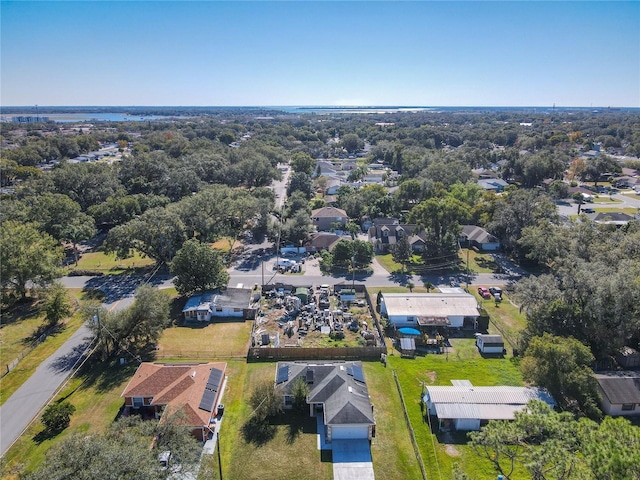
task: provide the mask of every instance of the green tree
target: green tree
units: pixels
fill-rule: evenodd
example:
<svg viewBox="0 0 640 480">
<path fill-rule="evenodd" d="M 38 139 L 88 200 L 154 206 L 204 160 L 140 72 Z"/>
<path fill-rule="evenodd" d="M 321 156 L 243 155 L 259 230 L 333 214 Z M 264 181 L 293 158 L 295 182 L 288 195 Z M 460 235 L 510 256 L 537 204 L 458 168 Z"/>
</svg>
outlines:
<svg viewBox="0 0 640 480">
<path fill-rule="evenodd" d="M 252 392 L 248 401 L 249 405 L 252 409 L 251 415 L 257 419 L 263 421 L 274 417 L 283 411 L 283 395 L 280 388 L 274 387 L 273 382 L 263 382 L 256 386 Z"/>
<path fill-rule="evenodd" d="M 410 293 L 414 290 L 412 289 L 415 288 L 415 284 L 412 282 L 408 282 L 407 281 L 406 286 L 409 289 Z"/>
<path fill-rule="evenodd" d="M 62 250 L 54 239 L 46 233 L 40 232 L 34 223 L 21 223 L 13 221 L 3 222 L 0 232 L 0 274 L 3 290 L 12 290 L 24 299 L 27 292 L 27 283 L 32 282 L 38 285 L 45 285 L 59 275 L 59 265 L 63 257 Z"/>
<path fill-rule="evenodd" d="M 402 264 L 403 270 L 406 269 L 406 264 L 411 260 L 413 252 L 410 244 L 408 240 L 407 235 L 402 235 L 398 241 L 391 248 L 392 257 L 395 262 Z"/>
<path fill-rule="evenodd" d="M 290 162 L 291 166 L 295 172 L 301 172 L 311 176 L 313 172 L 316 165 L 315 161 L 309 154 L 302 152 L 297 152 L 293 154 Z"/>
<path fill-rule="evenodd" d="M 588 347 L 573 338 L 566 338 L 545 334 L 540 337 L 532 338 L 521 361 L 521 369 L 525 380 L 548 390 L 561 407 L 567 410 L 593 418 L 599 418 L 601 413 L 598 407 L 598 396 L 596 383 L 589 365 L 595 360 Z"/>
<path fill-rule="evenodd" d="M 75 412 L 76 408 L 72 404 L 67 401 L 63 401 L 61 402 L 55 402 L 49 405 L 44 411 L 42 415 L 41 420 L 45 427 L 51 432 L 55 434 L 60 432 L 69 426 L 71 415 Z"/>
<path fill-rule="evenodd" d="M 195 239 L 190 239 L 185 242 L 173 259 L 170 266 L 171 272 L 175 277 L 174 282 L 179 295 L 189 295 L 194 292 L 226 287 L 229 280 L 229 275 L 226 271 L 223 260 L 219 252 L 212 248 L 208 244 L 204 244 Z"/>
<path fill-rule="evenodd" d="M 364 147 L 364 143 L 357 134 L 345 134 L 342 138 L 340 143 L 342 147 L 346 149 L 350 154 L 352 154 Z"/>
<path fill-rule="evenodd" d="M 49 327 L 50 326 L 54 326 L 63 319 L 71 315 L 72 311 L 72 306 L 68 296 L 67 288 L 61 283 L 57 281 L 47 288 L 46 296 L 44 302 L 43 309 L 45 313 L 45 319 Z"/>
<path fill-rule="evenodd" d="M 549 186 L 549 193 L 553 199 L 563 199 L 568 197 L 568 185 L 560 180 L 554 180 Z"/>
<path fill-rule="evenodd" d="M 62 236 L 63 240 L 70 242 L 73 246 L 75 264 L 77 267 L 79 258 L 78 249 L 78 243 L 89 240 L 95 236 L 97 232 L 94 219 L 91 216 L 81 213 L 71 220 L 62 231 Z"/>
<path fill-rule="evenodd" d="M 309 387 L 304 378 L 299 377 L 293 382 L 291 393 L 293 397 L 293 407 L 296 411 L 300 413 L 304 413 L 307 409 L 307 397 L 310 391 Z"/>
<path fill-rule="evenodd" d="M 296 172 L 291 175 L 287 189 L 287 195 L 291 195 L 295 192 L 301 192 L 305 197 L 307 201 L 311 198 L 312 192 L 312 181 L 311 177 L 307 173 L 301 172 Z"/>
</svg>

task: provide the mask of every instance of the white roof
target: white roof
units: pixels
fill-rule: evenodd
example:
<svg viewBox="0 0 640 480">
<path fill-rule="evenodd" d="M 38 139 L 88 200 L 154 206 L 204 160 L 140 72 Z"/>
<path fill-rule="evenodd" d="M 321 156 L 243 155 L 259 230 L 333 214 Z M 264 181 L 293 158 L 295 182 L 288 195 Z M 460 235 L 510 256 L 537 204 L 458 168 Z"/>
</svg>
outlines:
<svg viewBox="0 0 640 480">
<path fill-rule="evenodd" d="M 397 316 L 420 316 L 437 317 L 460 316 L 479 316 L 478 303 L 474 296 L 467 293 L 398 293 L 394 294 L 384 293 L 383 297 L 388 317 Z"/>
<path fill-rule="evenodd" d="M 478 386 L 430 386 L 426 388 L 427 392 L 424 399 L 434 404 L 473 404 L 477 405 L 481 404 L 506 405 L 526 405 L 532 400 L 541 400 L 551 404 L 555 404 L 551 396 L 544 390 L 534 387 L 492 386 L 476 387 Z"/>
<path fill-rule="evenodd" d="M 492 420 L 513 420 L 516 412 L 524 409 L 526 405 L 483 404 L 482 404 L 436 404 L 435 408 L 438 419 L 469 419 Z"/>
<path fill-rule="evenodd" d="M 400 345 L 402 350 L 414 350 L 416 349 L 415 344 L 415 339 L 411 338 L 400 338 Z"/>
</svg>

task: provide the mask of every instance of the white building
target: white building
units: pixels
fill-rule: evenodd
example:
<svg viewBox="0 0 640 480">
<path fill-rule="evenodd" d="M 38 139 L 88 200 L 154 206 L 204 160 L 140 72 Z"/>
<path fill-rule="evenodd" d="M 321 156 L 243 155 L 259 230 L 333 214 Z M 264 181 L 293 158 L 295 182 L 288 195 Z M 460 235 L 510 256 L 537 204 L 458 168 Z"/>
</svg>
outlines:
<svg viewBox="0 0 640 480">
<path fill-rule="evenodd" d="M 233 317 L 251 319 L 255 318 L 255 308 L 251 308 L 252 293 L 252 289 L 240 288 L 227 288 L 226 290 L 218 292 L 207 292 L 191 296 L 182 311 L 186 322 L 209 322 L 215 317 Z"/>
<path fill-rule="evenodd" d="M 423 400 L 427 407 L 430 415 L 437 417 L 440 429 L 454 428 L 456 430 L 467 431 L 478 430 L 490 420 L 514 420 L 516 412 L 525 409 L 529 402 L 533 400 L 543 401 L 551 406 L 555 406 L 555 401 L 545 390 L 534 387 L 495 386 L 473 386 L 469 380 L 451 380 L 452 386 L 427 386 Z"/>
<path fill-rule="evenodd" d="M 608 415 L 617 416 L 623 416 L 640 415 L 640 372 L 630 371 L 617 371 L 613 372 L 605 372 L 595 375 L 601 393 L 602 407 L 603 411 Z"/>
<path fill-rule="evenodd" d="M 383 293 L 380 304 L 380 313 L 387 316 L 389 322 L 397 328 L 411 326 L 415 328 L 424 327 L 441 327 L 462 328 L 466 325 L 475 327 L 477 319 L 480 315 L 476 298 L 468 293 Z"/>
</svg>

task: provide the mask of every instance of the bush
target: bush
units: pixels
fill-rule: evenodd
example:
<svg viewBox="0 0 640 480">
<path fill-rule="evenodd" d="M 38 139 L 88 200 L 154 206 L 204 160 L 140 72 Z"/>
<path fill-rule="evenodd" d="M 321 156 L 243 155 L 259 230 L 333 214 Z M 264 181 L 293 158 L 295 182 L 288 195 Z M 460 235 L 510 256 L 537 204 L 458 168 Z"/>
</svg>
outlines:
<svg viewBox="0 0 640 480">
<path fill-rule="evenodd" d="M 72 404 L 66 401 L 64 401 L 59 403 L 57 402 L 50 405 L 46 408 L 42 416 L 41 420 L 47 429 L 53 433 L 57 433 L 65 429 L 70 424 L 70 417 L 76 410 Z"/>
</svg>

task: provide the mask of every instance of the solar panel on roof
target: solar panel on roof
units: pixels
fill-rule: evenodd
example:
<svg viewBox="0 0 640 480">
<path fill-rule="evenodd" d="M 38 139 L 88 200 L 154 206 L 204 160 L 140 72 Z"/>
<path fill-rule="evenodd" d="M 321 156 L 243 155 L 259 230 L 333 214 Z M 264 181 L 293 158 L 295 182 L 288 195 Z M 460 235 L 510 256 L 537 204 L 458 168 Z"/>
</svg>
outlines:
<svg viewBox="0 0 640 480">
<path fill-rule="evenodd" d="M 351 366 L 348 366 L 346 369 L 347 374 L 351 376 L 353 376 L 353 371 Z"/>
<path fill-rule="evenodd" d="M 276 383 L 279 384 L 284 382 L 288 380 L 289 372 L 289 366 L 283 366 L 278 369 Z"/>
<path fill-rule="evenodd" d="M 354 365 L 352 369 L 353 371 L 353 376 L 355 380 L 365 383 L 364 374 L 361 366 L 355 365 Z"/>
<path fill-rule="evenodd" d="M 215 392 L 217 392 L 219 387 L 222 376 L 222 371 L 218 370 L 219 369 L 212 368 L 210 372 L 209 378 L 207 382 L 206 388 Z"/>
<path fill-rule="evenodd" d="M 206 388 L 203 393 L 199 407 L 201 409 L 211 412 L 216 398 L 216 392 L 212 391 Z"/>
</svg>

